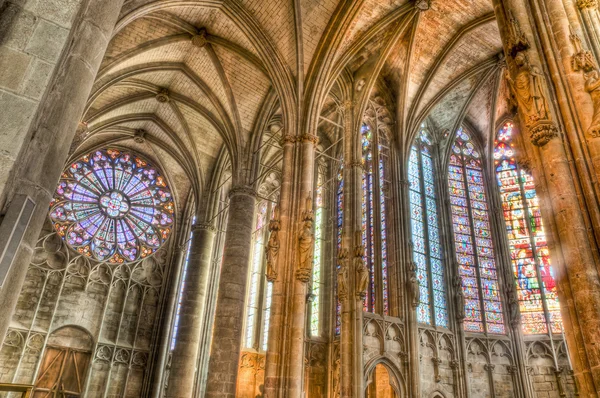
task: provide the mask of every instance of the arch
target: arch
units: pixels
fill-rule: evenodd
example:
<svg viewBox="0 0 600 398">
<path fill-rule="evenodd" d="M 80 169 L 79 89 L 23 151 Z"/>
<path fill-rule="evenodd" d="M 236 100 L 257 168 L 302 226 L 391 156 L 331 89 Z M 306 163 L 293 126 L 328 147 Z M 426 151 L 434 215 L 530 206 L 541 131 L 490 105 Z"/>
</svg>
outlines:
<svg viewBox="0 0 600 398">
<path fill-rule="evenodd" d="M 401 373 L 390 359 L 386 357 L 380 357 L 365 365 L 365 371 L 364 375 L 366 381 L 365 386 L 365 394 L 372 382 L 373 384 L 373 376 L 377 367 L 381 365 L 387 373 L 389 377 L 389 383 L 397 398 L 403 397 L 405 391 L 404 384 L 404 380 Z"/>
</svg>

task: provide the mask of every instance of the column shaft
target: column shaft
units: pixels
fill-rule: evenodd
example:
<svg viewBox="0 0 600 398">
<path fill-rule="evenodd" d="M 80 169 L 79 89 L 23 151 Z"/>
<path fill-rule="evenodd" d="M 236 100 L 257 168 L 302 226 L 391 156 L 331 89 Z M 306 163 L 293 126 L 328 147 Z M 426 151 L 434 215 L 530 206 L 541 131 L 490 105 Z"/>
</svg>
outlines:
<svg viewBox="0 0 600 398">
<path fill-rule="evenodd" d="M 174 398 L 183 398 L 191 397 L 194 390 L 194 383 L 200 347 L 201 330 L 205 318 L 204 315 L 206 299 L 207 283 L 215 234 L 214 228 L 210 225 L 196 224 L 193 228 L 193 235 L 191 243 L 186 276 L 185 286 L 181 300 L 181 308 L 175 348 L 173 352 L 172 362 L 167 392 L 167 397 Z"/>
<path fill-rule="evenodd" d="M 292 185 L 294 178 L 293 165 L 295 137 L 291 136 L 283 138 L 282 178 L 279 201 L 281 228 L 279 233 L 280 239 L 280 249 L 276 267 L 278 274 L 273 284 L 269 330 L 269 339 L 266 357 L 264 393 L 265 397 L 276 398 L 281 390 L 282 353 L 284 346 L 284 329 L 286 317 L 284 309 L 286 305 L 286 292 L 289 278 L 293 276 L 293 269 L 290 269 L 290 264 L 294 265 L 294 261 L 287 261 L 290 252 L 288 243 L 291 230 L 290 218 L 292 191 Z"/>
<path fill-rule="evenodd" d="M 287 393 L 286 397 L 293 398 L 298 398 L 302 397 L 303 390 L 304 370 L 304 354 L 306 331 L 306 320 L 307 284 L 310 279 L 306 280 L 297 274 L 293 281 L 293 287 L 290 341 L 289 368 L 287 388 Z M 298 214 L 300 217 L 308 208 L 307 197 L 313 197 L 313 188 L 315 156 L 316 136 L 310 135 L 306 135 L 302 137 L 301 148 L 301 167 L 299 197 L 301 199 Z M 302 228 L 305 221 L 299 219 L 298 228 Z M 300 261 L 296 261 L 296 268 L 298 271 L 301 265 Z M 298 258 L 300 250 L 296 251 Z M 313 245 L 314 243 L 314 232 L 313 234 Z"/>
<path fill-rule="evenodd" d="M 249 187 L 238 186 L 231 189 L 230 194 L 228 225 L 225 240 L 221 273 L 213 333 L 213 338 L 209 363 L 206 393 L 205 397 L 235 397 L 240 354 L 243 334 L 242 327 L 251 249 L 252 231 L 256 200 L 256 193 Z"/>
<path fill-rule="evenodd" d="M 104 1 L 85 1 L 76 19 L 75 26 L 72 28 L 69 43 L 56 67 L 57 72 L 50 83 L 29 130 L 30 135 L 21 151 L 12 173 L 12 182 L 7 197 L 9 202 L 17 195 L 27 195 L 36 203 L 36 207 L 27 226 L 21 243 L 11 263 L 9 272 L 0 291 L 0 301 L 4 310 L 0 312 L 0 342 L 4 338 L 13 312 L 19 296 L 33 251 L 48 212 L 48 207 L 68 156 L 71 143 L 78 123 L 82 115 L 99 67 L 117 21 L 124 0 L 108 0 Z M 11 212 L 11 203 L 5 211 Z"/>
</svg>

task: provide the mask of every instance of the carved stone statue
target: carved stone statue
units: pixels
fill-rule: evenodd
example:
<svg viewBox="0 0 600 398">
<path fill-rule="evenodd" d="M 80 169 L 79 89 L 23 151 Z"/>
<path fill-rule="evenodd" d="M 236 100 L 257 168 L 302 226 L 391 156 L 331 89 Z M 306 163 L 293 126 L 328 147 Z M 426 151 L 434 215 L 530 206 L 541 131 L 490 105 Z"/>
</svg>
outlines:
<svg viewBox="0 0 600 398">
<path fill-rule="evenodd" d="M 520 323 L 520 315 L 519 306 L 516 289 L 515 290 L 514 285 L 511 284 L 507 290 L 508 298 L 508 309 L 509 321 L 512 326 L 515 327 Z"/>
<path fill-rule="evenodd" d="M 417 275 L 417 267 L 415 262 L 411 261 L 409 271 L 408 286 L 410 294 L 411 305 L 415 308 L 419 306 L 420 300 L 420 286 L 419 281 Z"/>
<path fill-rule="evenodd" d="M 600 136 L 600 74 L 597 70 L 593 70 L 585 75 L 586 80 L 585 85 L 585 89 L 590 95 L 592 100 L 594 112 L 591 125 L 588 131 L 589 135 L 594 138 Z"/>
<path fill-rule="evenodd" d="M 365 264 L 364 259 L 365 247 L 362 245 L 360 233 L 357 233 L 357 243 L 355 247 L 354 254 L 354 260 L 356 276 L 356 295 L 361 298 L 366 297 L 368 285 L 369 277 L 369 273 L 368 269 Z"/>
<path fill-rule="evenodd" d="M 280 241 L 279 243 L 278 233 L 280 229 L 279 207 L 275 206 L 273 219 L 269 223 L 270 236 L 266 246 L 265 247 L 266 260 L 267 264 L 266 277 L 269 282 L 274 282 L 277 278 L 278 274 L 277 265 L 277 259 L 280 247 Z"/>
<path fill-rule="evenodd" d="M 453 279 L 453 285 L 455 294 L 456 306 L 455 304 L 456 312 L 456 317 L 458 321 L 463 321 L 466 315 L 465 310 L 465 298 L 462 285 L 462 278 L 459 276 L 455 276 Z"/>
<path fill-rule="evenodd" d="M 531 65 L 525 52 L 519 52 L 514 56 L 514 61 L 518 69 L 517 75 L 513 81 L 507 70 L 506 77 L 510 88 L 515 98 L 524 117 L 523 119 L 525 126 L 530 127 L 539 121 L 550 121 L 551 119 L 545 92 L 545 78 L 538 68 Z"/>
<path fill-rule="evenodd" d="M 305 210 L 302 215 L 303 222 L 299 238 L 299 265 L 297 273 L 297 279 L 306 283 L 310 280 L 312 268 L 314 247 L 314 239 L 313 224 L 314 216 L 312 208 L 312 199 L 310 196 L 307 198 Z"/>
<path fill-rule="evenodd" d="M 338 298 L 341 300 L 346 299 L 348 295 L 348 259 L 349 255 L 348 250 L 342 246 L 338 255 L 338 260 L 339 268 L 337 274 L 337 280 Z"/>
</svg>

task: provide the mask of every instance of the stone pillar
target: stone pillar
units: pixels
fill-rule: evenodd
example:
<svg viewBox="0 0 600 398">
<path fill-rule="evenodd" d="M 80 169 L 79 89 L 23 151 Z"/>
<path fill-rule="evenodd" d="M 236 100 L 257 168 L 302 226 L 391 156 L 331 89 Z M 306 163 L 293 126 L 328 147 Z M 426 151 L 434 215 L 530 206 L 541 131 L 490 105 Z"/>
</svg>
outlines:
<svg viewBox="0 0 600 398">
<path fill-rule="evenodd" d="M 288 265 L 293 262 L 287 261 L 286 255 L 289 251 L 289 236 L 291 232 L 290 213 L 292 209 L 292 185 L 294 177 L 293 162 L 294 158 L 295 136 L 285 135 L 280 143 L 283 147 L 282 174 L 279 202 L 281 228 L 279 233 L 280 247 L 278 258 L 276 262 L 276 274 L 273 278 L 273 286 L 269 327 L 269 338 L 266 356 L 264 392 L 265 398 L 277 397 L 281 390 L 282 362 L 282 357 L 284 346 L 284 335 L 285 315 L 288 281 L 293 270 Z"/>
<path fill-rule="evenodd" d="M 317 135 L 305 134 L 300 137 L 301 162 L 299 188 L 300 205 L 297 212 L 300 217 L 298 225 L 299 232 L 292 235 L 297 237 L 298 249 L 294 252 L 298 261 L 292 261 L 296 266 L 292 287 L 292 309 L 290 327 L 290 348 L 288 358 L 287 393 L 286 398 L 301 398 L 303 394 L 306 324 L 306 310 L 308 286 L 312 276 L 314 244 L 314 234 L 313 191 L 315 156 L 315 149 L 317 142 Z"/>
<path fill-rule="evenodd" d="M 529 136 L 525 141 L 525 145 L 532 154 L 535 162 L 532 172 L 539 187 L 538 191 L 543 201 L 542 211 L 549 233 L 550 248 L 560 290 L 561 312 L 575 376 L 581 396 L 597 397 L 600 390 L 600 350 L 596 347 L 600 337 L 600 280 L 595 262 L 578 192 L 578 187 L 574 180 L 574 171 L 571 167 L 562 134 L 558 131 L 556 103 L 551 96 L 554 91 L 546 79 L 546 67 L 535 46 L 536 40 L 535 32 L 530 23 L 529 12 L 524 2 L 516 0 L 494 0 L 495 11 L 505 47 L 509 72 L 507 78 L 518 104 L 519 118 L 522 122 L 521 131 Z M 572 119 L 563 124 L 573 123 Z"/>
<path fill-rule="evenodd" d="M 218 293 L 213 332 L 213 336 L 205 397 L 235 397 L 243 330 L 242 330 L 249 265 L 251 250 L 252 231 L 256 201 L 256 192 L 248 186 L 235 186 L 230 190 L 229 214 Z"/>
<path fill-rule="evenodd" d="M 215 228 L 209 224 L 198 223 L 192 226 L 193 235 L 190 247 L 185 285 L 181 301 L 180 315 L 175 347 L 173 353 L 168 385 L 166 396 L 170 398 L 188 398 L 192 396 L 194 389 L 194 384 L 200 348 L 201 331 L 204 320 L 208 274 L 210 269 L 215 233 Z"/>
<path fill-rule="evenodd" d="M 48 212 L 48 207 L 68 156 L 69 149 L 78 123 L 81 117 L 99 67 L 117 21 L 124 0 L 107 0 L 105 1 L 84 1 L 79 13 L 76 17 L 67 45 L 56 67 L 56 72 L 46 91 L 30 126 L 27 139 L 22 148 L 11 172 L 11 185 L 2 194 L 2 199 L 6 198 L 8 204 L 1 210 L 6 214 L 13 213 L 18 202 L 16 198 L 26 196 L 32 199 L 36 206 L 26 227 L 22 240 L 14 256 L 9 259 L 10 268 L 0 292 L 0 301 L 3 309 L 0 313 L 0 342 L 4 338 L 22 286 L 34 248 Z M 12 230 L 12 226 L 4 224 L 12 221 L 7 217 L 0 223 L 0 228 Z"/>
</svg>

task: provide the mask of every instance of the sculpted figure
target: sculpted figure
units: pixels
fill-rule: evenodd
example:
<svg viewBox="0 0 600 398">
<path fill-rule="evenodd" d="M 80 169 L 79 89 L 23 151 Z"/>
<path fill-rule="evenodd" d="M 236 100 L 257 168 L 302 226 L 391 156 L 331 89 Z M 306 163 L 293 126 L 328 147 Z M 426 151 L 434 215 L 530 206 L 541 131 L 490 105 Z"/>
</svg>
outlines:
<svg viewBox="0 0 600 398">
<path fill-rule="evenodd" d="M 274 210 L 274 216 L 269 224 L 270 236 L 267 245 L 265 246 L 265 250 L 267 265 L 266 276 L 268 281 L 272 282 L 276 280 L 278 274 L 276 261 L 280 247 L 280 241 L 279 243 L 278 233 L 280 229 L 279 210 L 277 205 Z"/>
<path fill-rule="evenodd" d="M 342 247 L 338 256 L 339 268 L 337 274 L 338 298 L 341 300 L 347 298 L 348 292 L 348 250 Z"/>
<path fill-rule="evenodd" d="M 411 261 L 409 271 L 409 277 L 408 282 L 411 302 L 414 308 L 418 307 L 420 300 L 420 287 L 416 271 L 417 267 L 415 263 Z"/>
<path fill-rule="evenodd" d="M 592 123 L 588 131 L 591 137 L 596 137 L 600 136 L 600 75 L 597 70 L 593 70 L 586 75 L 585 90 L 589 93 L 592 99 L 594 112 L 593 115 Z"/>
<path fill-rule="evenodd" d="M 304 220 L 299 238 L 299 267 L 297 275 L 298 279 L 304 282 L 309 282 L 312 268 L 314 246 L 313 217 L 314 219 L 312 208 L 312 200 L 309 195 L 306 204 L 306 209 L 303 213 L 303 220 Z"/>
<path fill-rule="evenodd" d="M 510 74 L 506 70 L 506 78 L 513 94 L 515 97 L 521 111 L 525 115 L 524 122 L 527 127 L 531 126 L 536 122 L 540 120 L 550 120 L 550 115 L 547 101 L 544 93 L 545 77 L 537 67 L 530 65 L 525 52 L 518 52 L 515 57 L 514 60 L 518 68 L 517 74 L 514 80 L 510 77 Z"/>
<path fill-rule="evenodd" d="M 368 285 L 369 277 L 369 273 L 368 269 L 365 264 L 364 259 L 364 253 L 365 249 L 363 245 L 360 244 L 355 247 L 354 257 L 356 276 L 356 295 L 362 298 L 366 297 Z"/>
<path fill-rule="evenodd" d="M 464 320 L 466 315 L 465 310 L 465 298 L 462 285 L 462 278 L 459 276 L 455 276 L 453 282 L 454 289 L 455 293 L 456 303 L 456 312 L 457 310 L 456 316 L 457 320 L 461 321 Z"/>
</svg>

